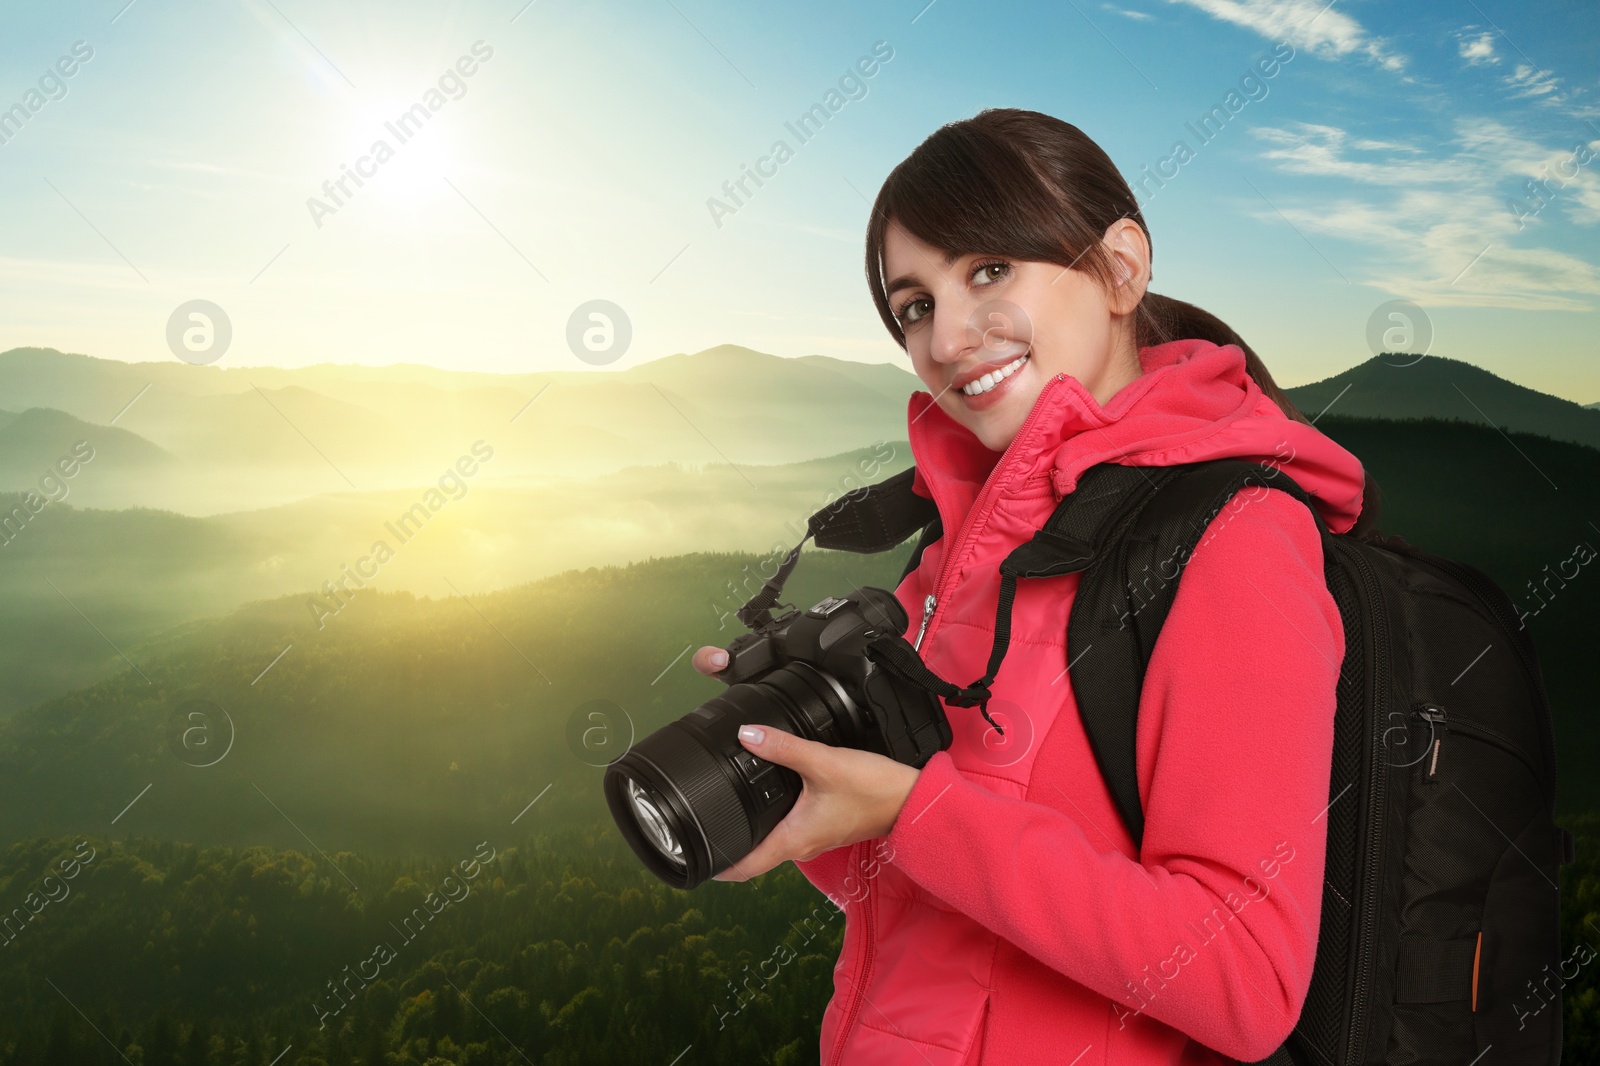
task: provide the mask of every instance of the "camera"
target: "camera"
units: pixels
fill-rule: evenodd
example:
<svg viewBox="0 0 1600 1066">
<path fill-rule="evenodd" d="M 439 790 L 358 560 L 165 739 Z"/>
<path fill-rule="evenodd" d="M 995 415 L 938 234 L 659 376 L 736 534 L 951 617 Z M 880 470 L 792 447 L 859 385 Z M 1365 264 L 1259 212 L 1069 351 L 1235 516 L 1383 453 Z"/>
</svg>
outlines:
<svg viewBox="0 0 1600 1066">
<path fill-rule="evenodd" d="M 893 592 L 866 585 L 850 596 L 826 598 L 806 611 L 793 610 L 755 626 L 728 646 L 729 663 L 717 676 L 730 687 L 681 718 L 648 735 L 607 765 L 602 784 L 608 805 L 625 840 L 647 868 L 668 885 L 689 890 L 734 865 L 758 845 L 794 806 L 803 785 L 799 773 L 752 755 L 736 737 L 744 724 L 768 725 L 816 742 L 874 752 L 918 768 L 952 742 L 951 729 L 939 697 L 882 666 L 865 652 L 868 644 L 897 643 L 914 656 L 904 637 L 908 616 Z"/>
</svg>

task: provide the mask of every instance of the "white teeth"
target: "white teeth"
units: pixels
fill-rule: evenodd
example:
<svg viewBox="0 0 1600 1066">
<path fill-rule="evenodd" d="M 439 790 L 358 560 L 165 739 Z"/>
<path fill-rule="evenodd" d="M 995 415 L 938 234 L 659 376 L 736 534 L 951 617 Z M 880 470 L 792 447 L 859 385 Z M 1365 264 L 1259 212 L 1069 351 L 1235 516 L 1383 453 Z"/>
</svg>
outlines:
<svg viewBox="0 0 1600 1066">
<path fill-rule="evenodd" d="M 990 372 L 962 387 L 961 391 L 966 395 L 975 396 L 989 391 L 1005 378 L 1009 376 L 1022 366 L 1029 357 L 1029 352 L 996 371 Z"/>
</svg>

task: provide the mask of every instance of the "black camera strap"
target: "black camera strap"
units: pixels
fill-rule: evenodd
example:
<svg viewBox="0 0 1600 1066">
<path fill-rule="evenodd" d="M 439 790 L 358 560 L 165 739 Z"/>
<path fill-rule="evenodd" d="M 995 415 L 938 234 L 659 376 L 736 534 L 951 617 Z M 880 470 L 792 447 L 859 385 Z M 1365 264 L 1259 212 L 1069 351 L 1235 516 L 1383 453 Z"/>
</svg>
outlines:
<svg viewBox="0 0 1600 1066">
<path fill-rule="evenodd" d="M 805 534 L 759 591 L 735 613 L 743 625 L 753 630 L 772 621 L 771 613 L 807 539 L 814 539 L 819 548 L 867 554 L 887 551 L 939 518 L 934 502 L 911 491 L 916 469 L 912 466 L 882 482 L 853 489 L 809 517 Z"/>
<path fill-rule="evenodd" d="M 967 686 L 958 686 L 933 672 L 900 633 L 883 633 L 864 647 L 867 659 L 958 707 L 979 706 L 983 716 L 1001 736 L 1004 731 L 987 712 L 992 686 L 1008 649 L 1017 579 L 1059 576 L 1087 569 L 1149 496 L 1173 471 L 1168 468 L 1145 469 L 1109 463 L 1091 467 L 1081 475 L 1075 491 L 1065 496 L 1042 528 L 1007 555 L 1000 565 L 1001 579 L 993 643 L 985 674 Z M 852 491 L 810 517 L 807 532 L 759 592 L 737 612 L 741 622 L 752 630 L 771 621 L 771 608 L 775 605 L 806 541 L 814 537 L 819 547 L 870 554 L 892 548 L 939 517 L 933 502 L 910 491 L 916 468 L 911 467 L 883 482 Z"/>
</svg>

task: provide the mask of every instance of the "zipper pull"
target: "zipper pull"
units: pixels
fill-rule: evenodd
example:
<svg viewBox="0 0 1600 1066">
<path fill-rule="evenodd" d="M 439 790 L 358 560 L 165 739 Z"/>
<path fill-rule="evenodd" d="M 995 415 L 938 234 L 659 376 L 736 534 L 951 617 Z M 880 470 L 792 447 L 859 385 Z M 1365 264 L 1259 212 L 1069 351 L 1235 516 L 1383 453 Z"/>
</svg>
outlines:
<svg viewBox="0 0 1600 1066">
<path fill-rule="evenodd" d="M 1445 708 L 1431 704 L 1422 704 L 1413 712 L 1420 718 L 1430 723 L 1430 733 L 1433 737 L 1432 750 L 1426 777 L 1433 779 L 1436 775 L 1438 761 L 1441 749 L 1442 737 L 1433 732 L 1431 726 L 1439 726 L 1448 733 L 1448 726 Z"/>
<path fill-rule="evenodd" d="M 914 650 L 920 650 L 920 644 L 926 631 L 928 624 L 936 604 L 936 596 L 930 592 L 925 598 L 923 613 L 919 629 L 913 644 Z"/>
</svg>

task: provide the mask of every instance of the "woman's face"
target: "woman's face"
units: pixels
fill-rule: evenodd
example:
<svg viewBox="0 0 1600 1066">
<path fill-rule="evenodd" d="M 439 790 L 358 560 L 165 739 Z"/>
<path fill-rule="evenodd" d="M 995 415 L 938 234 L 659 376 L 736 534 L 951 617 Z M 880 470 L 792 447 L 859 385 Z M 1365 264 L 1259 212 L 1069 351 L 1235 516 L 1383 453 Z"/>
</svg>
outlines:
<svg viewBox="0 0 1600 1066">
<path fill-rule="evenodd" d="M 885 236 L 884 263 L 890 305 L 900 323 L 914 370 L 944 410 L 992 451 L 1003 452 L 1015 438 L 1045 383 L 1062 371 L 1077 379 L 1101 405 L 1140 374 L 1132 317 L 1149 279 L 1149 248 L 1142 229 L 1130 219 L 1120 219 L 1108 228 L 1103 239 L 1121 282 L 1108 294 L 1091 275 L 1053 263 L 1012 259 L 975 252 L 951 256 L 913 236 L 891 220 Z"/>
</svg>

